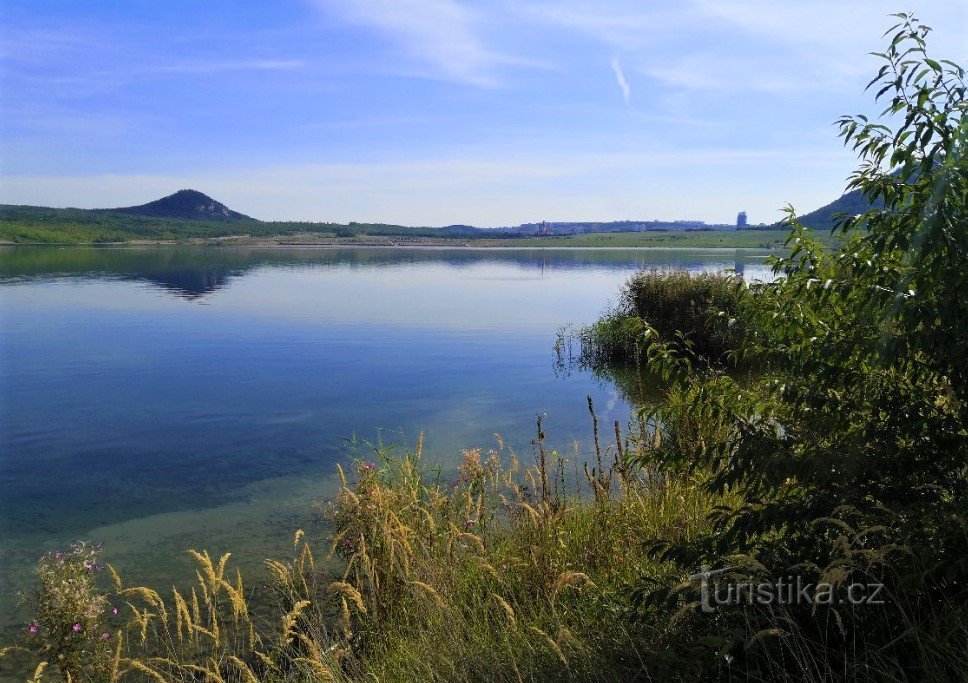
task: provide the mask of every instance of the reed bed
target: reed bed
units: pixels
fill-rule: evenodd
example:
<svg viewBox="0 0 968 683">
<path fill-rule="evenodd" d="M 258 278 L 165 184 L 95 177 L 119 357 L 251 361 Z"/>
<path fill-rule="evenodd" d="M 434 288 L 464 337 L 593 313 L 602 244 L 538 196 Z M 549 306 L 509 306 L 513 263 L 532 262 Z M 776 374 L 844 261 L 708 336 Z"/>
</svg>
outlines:
<svg viewBox="0 0 968 683">
<path fill-rule="evenodd" d="M 585 364 L 596 367 L 610 364 L 636 362 L 644 357 L 653 341 L 660 340 L 677 345 L 677 350 L 708 362 L 721 363 L 742 344 L 743 325 L 738 316 L 740 298 L 746 295 L 747 289 L 742 278 L 733 274 L 692 273 L 685 271 L 668 272 L 653 270 L 634 274 L 623 286 L 616 304 L 595 323 L 572 332 L 565 330 L 559 333 L 559 349 L 573 341 L 578 341 L 580 357 Z"/>
</svg>

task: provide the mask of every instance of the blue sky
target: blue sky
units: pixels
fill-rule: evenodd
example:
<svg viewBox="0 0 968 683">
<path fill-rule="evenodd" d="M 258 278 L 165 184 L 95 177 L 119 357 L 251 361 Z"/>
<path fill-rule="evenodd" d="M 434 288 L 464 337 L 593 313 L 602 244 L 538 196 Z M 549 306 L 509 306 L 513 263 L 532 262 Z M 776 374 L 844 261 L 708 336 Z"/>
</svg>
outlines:
<svg viewBox="0 0 968 683">
<path fill-rule="evenodd" d="M 0 11 L 0 202 L 93 208 L 143 203 L 186 186 L 201 190 L 242 212 L 264 219 L 383 221 L 419 225 L 462 223 L 493 226 L 543 220 L 692 219 L 731 223 L 740 209 L 755 223 L 775 221 L 788 201 L 804 213 L 839 196 L 855 159 L 838 141 L 832 123 L 840 114 L 877 111 L 862 89 L 879 65 L 867 52 L 881 48 L 889 12 L 912 9 L 935 30 L 930 41 L 936 55 L 965 63 L 968 10 L 964 0 L 907 1 L 903 7 L 883 0 L 682 0 L 615 2 L 504 0 L 323 0 L 258 1 L 102 0 L 91 2 L 1 0 Z"/>
</svg>

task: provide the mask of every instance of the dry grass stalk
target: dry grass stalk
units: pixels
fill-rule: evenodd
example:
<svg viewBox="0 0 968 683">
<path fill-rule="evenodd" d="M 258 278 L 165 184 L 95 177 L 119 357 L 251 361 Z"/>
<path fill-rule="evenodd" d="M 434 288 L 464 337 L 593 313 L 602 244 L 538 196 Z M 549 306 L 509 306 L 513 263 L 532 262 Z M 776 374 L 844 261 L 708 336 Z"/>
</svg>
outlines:
<svg viewBox="0 0 968 683">
<path fill-rule="evenodd" d="M 291 642 L 292 636 L 292 631 L 303 611 L 307 607 L 311 604 L 309 600 L 299 600 L 293 607 L 283 618 L 280 639 L 281 645 L 287 645 Z"/>
<path fill-rule="evenodd" d="M 349 598 L 360 612 L 365 614 L 367 610 L 364 603 L 362 595 L 356 588 L 346 581 L 335 581 L 329 584 L 329 590 L 336 592 L 345 598 Z"/>
<path fill-rule="evenodd" d="M 569 663 L 567 658 L 558 643 L 548 634 L 540 628 L 533 626 L 528 626 L 529 630 L 538 635 L 541 640 L 554 652 L 565 666 L 568 667 Z"/>
<path fill-rule="evenodd" d="M 492 597 L 501 609 L 509 622 L 512 626 L 516 626 L 517 622 L 516 616 L 514 611 L 510 604 L 502 597 L 496 593 L 492 593 Z"/>
</svg>

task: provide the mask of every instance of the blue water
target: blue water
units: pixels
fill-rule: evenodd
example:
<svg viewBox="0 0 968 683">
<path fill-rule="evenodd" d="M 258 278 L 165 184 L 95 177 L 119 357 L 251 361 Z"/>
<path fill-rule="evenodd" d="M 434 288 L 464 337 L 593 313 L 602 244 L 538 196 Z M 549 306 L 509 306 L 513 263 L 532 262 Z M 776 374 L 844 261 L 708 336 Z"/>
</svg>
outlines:
<svg viewBox="0 0 968 683">
<path fill-rule="evenodd" d="M 234 551 L 255 566 L 266 556 L 285 553 L 288 533 L 307 522 L 310 503 L 331 493 L 334 463 L 354 457 L 348 443 L 365 439 L 409 445 L 423 431 L 431 460 L 453 464 L 461 447 L 494 446 L 496 431 L 523 457 L 530 457 L 535 415 L 544 414 L 549 443 L 565 452 L 586 448 L 591 436 L 585 397 L 591 394 L 602 421 L 627 420 L 629 408 L 614 387 L 584 372 L 556 373 L 553 345 L 558 327 L 594 321 L 630 274 L 642 268 L 741 269 L 750 277 L 766 276 L 762 253 L 707 250 L 254 249 L 199 247 L 104 248 L 0 247 L 0 626 L 10 631 L 20 619 L 11 596 L 29 580 L 30 566 L 42 552 L 77 539 L 106 540 L 106 558 L 136 580 L 169 583 L 184 566 L 180 551 L 191 546 Z"/>
</svg>

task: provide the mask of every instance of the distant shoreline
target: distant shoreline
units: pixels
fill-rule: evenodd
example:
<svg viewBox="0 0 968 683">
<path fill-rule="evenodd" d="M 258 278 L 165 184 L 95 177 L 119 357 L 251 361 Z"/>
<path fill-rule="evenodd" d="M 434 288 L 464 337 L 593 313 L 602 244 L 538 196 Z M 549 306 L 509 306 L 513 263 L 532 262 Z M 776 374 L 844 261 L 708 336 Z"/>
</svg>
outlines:
<svg viewBox="0 0 968 683">
<path fill-rule="evenodd" d="M 274 237 L 236 235 L 221 237 L 163 240 L 141 239 L 121 241 L 83 242 L 0 241 L 0 246 L 72 246 L 105 247 L 175 246 L 274 248 L 439 248 L 494 249 L 663 249 L 678 248 L 783 250 L 789 233 L 785 230 L 746 230 L 742 231 L 674 231 L 595 233 L 549 237 L 463 239 L 459 238 L 445 239 L 425 237 L 402 238 L 385 236 L 346 237 L 342 238 L 308 234 L 282 235 Z M 834 239 L 827 233 L 816 233 L 822 241 L 828 242 Z"/>
<path fill-rule="evenodd" d="M 83 243 L 24 243 L 0 242 L 0 248 L 16 248 L 29 247 L 109 249 L 128 249 L 154 247 L 188 247 L 209 248 L 214 247 L 236 249 L 315 249 L 319 250 L 358 249 L 397 249 L 491 251 L 547 250 L 616 251 L 684 250 L 731 251 L 742 249 L 752 251 L 777 251 L 783 247 L 709 246 L 630 246 L 514 245 L 438 244 L 396 244 L 392 245 L 372 244 L 326 244 L 276 243 L 272 242 L 258 243 L 232 244 L 169 242 L 153 242 Z"/>
</svg>

